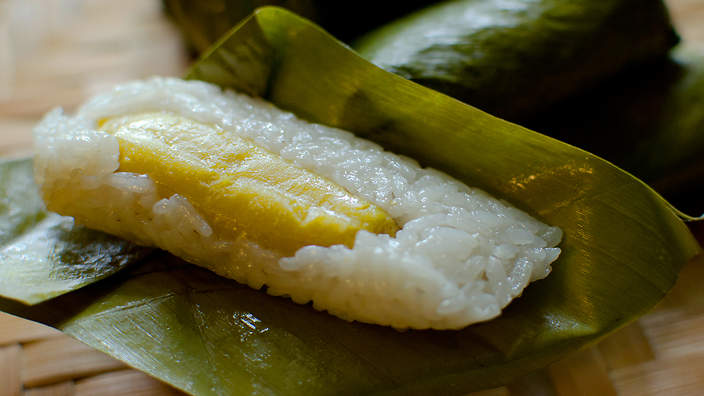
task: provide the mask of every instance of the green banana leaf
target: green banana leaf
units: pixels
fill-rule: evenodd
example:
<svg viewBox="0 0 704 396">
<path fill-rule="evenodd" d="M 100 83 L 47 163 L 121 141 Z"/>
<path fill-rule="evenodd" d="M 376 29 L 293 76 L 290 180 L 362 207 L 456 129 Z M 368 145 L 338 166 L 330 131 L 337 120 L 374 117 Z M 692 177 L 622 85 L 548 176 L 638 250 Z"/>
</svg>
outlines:
<svg viewBox="0 0 704 396">
<path fill-rule="evenodd" d="M 682 266 L 701 251 L 677 211 L 645 184 L 603 160 L 574 147 L 500 119 L 373 66 L 313 24 L 283 9 L 266 7 L 244 21 L 193 67 L 188 77 L 217 82 L 226 87 L 255 93 L 310 120 L 345 128 L 499 196 L 564 230 L 561 255 L 549 277 L 532 285 L 496 319 L 457 331 L 398 331 L 386 327 L 347 322 L 284 298 L 272 297 L 163 254 L 92 285 L 32 307 L 0 298 L 0 309 L 56 327 L 86 343 L 183 390 L 196 395 L 289 394 L 293 395 L 360 394 L 455 394 L 503 384 L 601 338 L 649 310 L 671 288 Z"/>
<path fill-rule="evenodd" d="M 46 211 L 33 181 L 31 160 L 0 161 L 0 295 L 29 304 L 35 304 L 77 289 L 105 278 L 133 263 L 142 259 L 150 250 L 106 234 L 74 225 L 72 218 L 60 216 Z"/>
<path fill-rule="evenodd" d="M 371 30 L 425 6 L 439 2 L 438 0 L 404 0 L 387 7 L 379 6 L 380 2 L 373 0 L 340 1 L 318 0 L 201 0 L 197 1 L 181 0 L 162 0 L 164 10 L 180 30 L 186 42 L 197 54 L 206 50 L 219 38 L 258 7 L 269 5 L 286 8 L 319 24 L 340 40 L 350 41 Z"/>
<path fill-rule="evenodd" d="M 699 198 L 704 189 L 698 181 L 704 179 L 704 52 L 685 46 L 678 47 L 671 58 L 660 59 L 649 64 L 627 70 L 590 91 L 561 103 L 539 115 L 522 121 L 520 123 L 599 155 L 630 172 L 648 183 L 679 207 L 693 213 L 704 213 L 704 205 Z"/>
<path fill-rule="evenodd" d="M 669 20 L 668 12 L 661 0 L 531 0 L 460 0 L 450 1 L 419 11 L 370 33 L 352 45 L 367 59 L 385 69 L 454 97 L 502 118 L 513 120 L 530 115 L 617 72 L 627 65 L 665 54 L 678 40 Z"/>
</svg>

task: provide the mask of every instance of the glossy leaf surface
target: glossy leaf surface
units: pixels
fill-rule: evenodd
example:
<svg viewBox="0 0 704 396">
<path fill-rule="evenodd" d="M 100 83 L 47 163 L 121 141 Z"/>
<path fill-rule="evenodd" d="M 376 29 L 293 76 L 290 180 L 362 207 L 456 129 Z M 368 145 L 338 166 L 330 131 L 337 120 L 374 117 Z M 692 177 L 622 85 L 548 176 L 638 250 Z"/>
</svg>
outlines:
<svg viewBox="0 0 704 396">
<path fill-rule="evenodd" d="M 564 230 L 563 252 L 549 277 L 530 286 L 499 318 L 458 331 L 398 331 L 384 327 L 347 322 L 281 298 L 272 297 L 165 256 L 75 292 L 33 307 L 0 300 L 3 310 L 54 325 L 85 342 L 186 391 L 199 395 L 222 394 L 462 394 L 468 391 L 502 384 L 597 340 L 649 310 L 673 284 L 681 267 L 699 251 L 699 247 L 674 209 L 643 183 L 591 154 L 497 118 L 373 66 L 314 25 L 280 8 L 263 8 L 237 28 L 191 70 L 190 76 L 262 96 L 312 121 L 349 129 L 390 149 L 447 172 L 469 184 L 488 190 Z"/>
<path fill-rule="evenodd" d="M 662 0 L 582 0 L 574 1 L 552 0 L 460 0 L 444 2 L 412 14 L 366 35 L 353 45 L 364 57 L 383 68 L 454 97 L 495 115 L 512 120 L 529 115 L 589 86 L 631 64 L 665 54 L 678 41 Z"/>
<path fill-rule="evenodd" d="M 674 202 L 681 209 L 694 214 L 704 213 L 704 205 L 699 198 L 704 189 L 699 182 L 704 176 L 704 52 L 685 45 L 677 49 L 671 58 L 660 59 L 649 64 L 629 69 L 583 94 L 567 100 L 536 116 L 523 120 L 523 124 L 597 154 L 621 167 L 647 182 Z"/>
</svg>

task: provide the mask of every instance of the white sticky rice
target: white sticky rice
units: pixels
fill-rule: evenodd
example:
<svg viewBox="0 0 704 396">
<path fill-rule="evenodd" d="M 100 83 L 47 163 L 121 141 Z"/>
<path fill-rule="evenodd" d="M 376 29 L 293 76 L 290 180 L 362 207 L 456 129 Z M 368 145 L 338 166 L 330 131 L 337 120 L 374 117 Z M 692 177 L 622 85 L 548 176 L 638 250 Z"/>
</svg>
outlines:
<svg viewBox="0 0 704 396">
<path fill-rule="evenodd" d="M 288 296 L 298 303 L 313 302 L 314 307 L 345 319 L 405 328 L 455 329 L 493 318 L 532 281 L 546 277 L 559 254 L 560 228 L 548 226 L 506 203 L 435 170 L 421 168 L 414 160 L 385 151 L 379 146 L 345 131 L 307 122 L 264 101 L 228 91 L 203 82 L 164 78 L 126 83 L 85 103 L 73 117 L 64 115 L 61 109 L 50 111 L 35 129 L 36 143 L 35 175 L 49 208 L 75 217 L 78 222 L 146 244 L 158 247 L 257 289 L 266 284 L 268 293 Z M 116 137 L 96 130 L 96 122 L 102 118 L 160 110 L 171 111 L 203 123 L 211 123 L 250 140 L 294 164 L 323 176 L 386 210 L 401 228 L 394 237 L 359 231 L 352 249 L 339 245 L 329 247 L 309 246 L 299 249 L 293 257 L 281 257 L 249 240 L 229 240 L 216 233 L 184 196 L 158 197 L 154 183 L 147 175 L 119 172 L 119 143 Z M 58 204 L 51 202 L 59 195 L 66 197 Z"/>
</svg>

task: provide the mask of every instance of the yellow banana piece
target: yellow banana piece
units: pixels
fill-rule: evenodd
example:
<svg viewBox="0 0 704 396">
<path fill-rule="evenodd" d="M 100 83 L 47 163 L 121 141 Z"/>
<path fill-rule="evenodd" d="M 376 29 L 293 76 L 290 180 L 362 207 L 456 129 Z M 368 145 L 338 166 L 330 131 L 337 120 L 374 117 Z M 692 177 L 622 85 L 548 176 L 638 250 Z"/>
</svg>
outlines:
<svg viewBox="0 0 704 396">
<path fill-rule="evenodd" d="M 186 198 L 216 233 L 251 240 L 265 248 L 277 251 L 285 256 L 292 255 L 300 248 L 307 245 L 331 246 L 336 244 L 353 245 L 358 230 L 394 235 L 399 227 L 385 211 L 364 199 L 355 196 L 340 186 L 312 172 L 293 165 L 280 157 L 218 126 L 198 122 L 170 112 L 152 112 L 110 118 L 99 121 L 99 129 L 115 136 L 120 144 L 120 171 L 147 174 L 156 184 L 160 195 L 167 197 L 176 193 Z"/>
</svg>

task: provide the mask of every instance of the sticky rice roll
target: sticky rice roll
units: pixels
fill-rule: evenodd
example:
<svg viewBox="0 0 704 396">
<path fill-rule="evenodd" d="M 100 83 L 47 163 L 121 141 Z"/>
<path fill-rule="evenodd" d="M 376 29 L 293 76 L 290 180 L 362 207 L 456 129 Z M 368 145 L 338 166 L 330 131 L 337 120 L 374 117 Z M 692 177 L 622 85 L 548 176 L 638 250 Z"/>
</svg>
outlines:
<svg viewBox="0 0 704 396">
<path fill-rule="evenodd" d="M 58 109 L 49 112 L 35 129 L 35 176 L 48 209 L 73 217 L 81 224 L 150 246 L 157 246 L 189 261 L 257 289 L 265 285 L 268 293 L 290 297 L 295 302 L 306 303 L 344 319 L 404 328 L 456 329 L 494 317 L 531 282 L 546 277 L 559 253 L 560 229 L 546 225 L 506 203 L 435 170 L 420 167 L 414 160 L 388 152 L 346 131 L 307 122 L 264 101 L 201 82 L 166 78 L 155 78 L 121 85 L 88 101 L 71 116 Z"/>
</svg>

